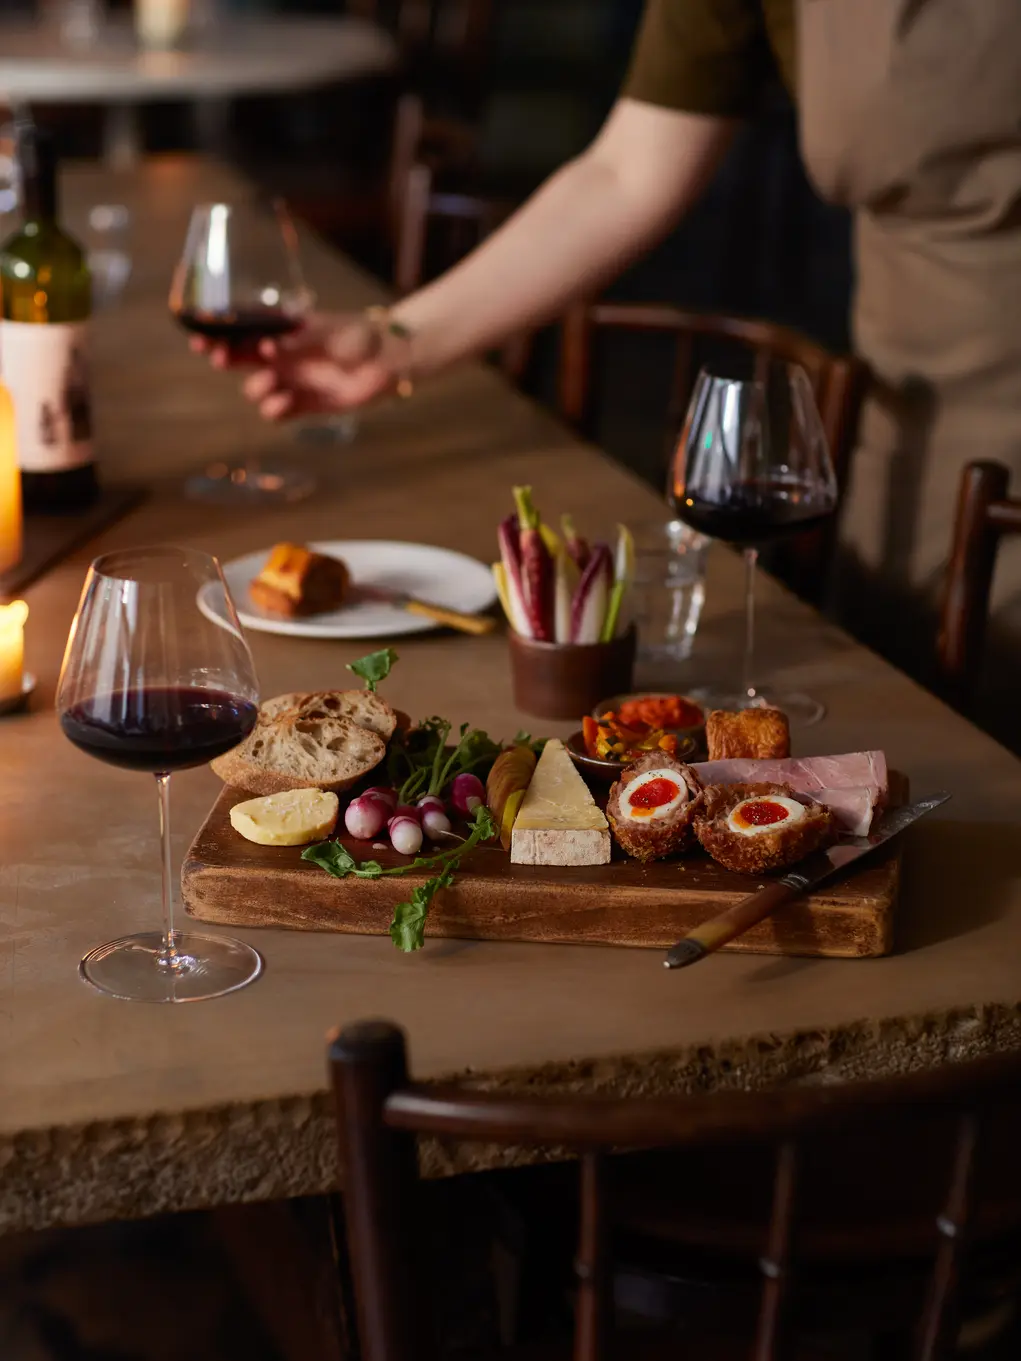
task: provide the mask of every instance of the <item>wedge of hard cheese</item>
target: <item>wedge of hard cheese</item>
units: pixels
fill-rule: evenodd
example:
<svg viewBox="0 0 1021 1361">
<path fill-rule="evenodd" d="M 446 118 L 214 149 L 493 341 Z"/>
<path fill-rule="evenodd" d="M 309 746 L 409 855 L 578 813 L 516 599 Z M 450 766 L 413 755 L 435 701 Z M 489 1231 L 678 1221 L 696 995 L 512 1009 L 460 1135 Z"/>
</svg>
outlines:
<svg viewBox="0 0 1021 1361">
<path fill-rule="evenodd" d="M 234 805 L 230 811 L 230 820 L 234 829 L 249 841 L 266 846 L 297 846 L 320 840 L 333 832 L 338 818 L 339 802 L 337 794 L 310 788 L 304 788 L 280 792 Z"/>
<path fill-rule="evenodd" d="M 607 822 L 562 743 L 554 739 L 546 743 L 514 823 L 511 844 L 512 863 L 557 866 L 584 866 L 608 863 L 611 855 L 611 840 Z"/>
</svg>

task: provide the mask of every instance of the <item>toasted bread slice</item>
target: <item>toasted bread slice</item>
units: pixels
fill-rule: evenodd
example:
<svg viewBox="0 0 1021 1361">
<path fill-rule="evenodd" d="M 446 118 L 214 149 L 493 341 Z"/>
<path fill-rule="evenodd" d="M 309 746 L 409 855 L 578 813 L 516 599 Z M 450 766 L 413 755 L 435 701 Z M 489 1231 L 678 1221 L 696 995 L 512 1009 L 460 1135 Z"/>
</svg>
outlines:
<svg viewBox="0 0 1021 1361">
<path fill-rule="evenodd" d="M 260 722 L 272 721 L 285 716 L 309 718 L 345 717 L 364 728 L 377 733 L 387 742 L 397 726 L 397 713 L 375 693 L 364 690 L 353 690 L 310 692 L 292 692 L 269 699 L 260 706 Z"/>
<path fill-rule="evenodd" d="M 211 763 L 214 771 L 226 784 L 257 796 L 310 787 L 336 792 L 348 789 L 377 766 L 385 757 L 386 745 L 382 737 L 344 717 L 312 718 L 285 716 L 259 724 L 242 744 Z"/>
</svg>

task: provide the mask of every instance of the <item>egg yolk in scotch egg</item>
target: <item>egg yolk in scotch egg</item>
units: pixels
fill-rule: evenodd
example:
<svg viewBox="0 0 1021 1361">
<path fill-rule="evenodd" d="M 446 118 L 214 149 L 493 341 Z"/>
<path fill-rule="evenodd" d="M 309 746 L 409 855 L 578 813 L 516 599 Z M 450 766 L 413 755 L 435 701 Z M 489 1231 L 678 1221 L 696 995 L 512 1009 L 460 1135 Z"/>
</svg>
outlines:
<svg viewBox="0 0 1021 1361">
<path fill-rule="evenodd" d="M 688 799 L 688 788 L 680 782 L 674 773 L 666 769 L 646 771 L 629 785 L 622 798 L 623 810 L 632 819 L 644 819 L 665 816 L 674 809 L 685 804 Z"/>
<path fill-rule="evenodd" d="M 780 795 L 747 799 L 737 805 L 729 814 L 727 820 L 728 828 L 735 833 L 746 836 L 762 834 L 803 820 L 807 814 L 804 806 L 796 800 Z"/>
</svg>

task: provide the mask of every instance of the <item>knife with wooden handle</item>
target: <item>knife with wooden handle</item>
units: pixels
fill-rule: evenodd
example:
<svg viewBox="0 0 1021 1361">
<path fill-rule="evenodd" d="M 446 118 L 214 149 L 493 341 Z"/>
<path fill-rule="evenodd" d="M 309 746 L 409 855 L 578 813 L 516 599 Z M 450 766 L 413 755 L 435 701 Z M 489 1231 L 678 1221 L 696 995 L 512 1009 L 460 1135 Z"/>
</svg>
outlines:
<svg viewBox="0 0 1021 1361">
<path fill-rule="evenodd" d="M 483 636 L 493 631 L 497 624 L 496 618 L 488 615 L 465 613 L 418 599 L 410 595 L 375 585 L 365 586 L 358 584 L 356 588 L 357 594 L 363 598 L 387 603 L 413 614 L 429 618 L 442 625 L 474 636 Z"/>
<path fill-rule="evenodd" d="M 888 811 L 868 837 L 845 837 L 827 849 L 814 852 L 790 872 L 761 886 L 753 893 L 730 908 L 698 926 L 668 951 L 664 963 L 667 969 L 684 968 L 698 962 L 736 938 L 764 919 L 779 907 L 807 892 L 826 879 L 887 842 L 920 818 L 947 802 L 951 794 L 940 793 L 927 799 Z"/>
</svg>

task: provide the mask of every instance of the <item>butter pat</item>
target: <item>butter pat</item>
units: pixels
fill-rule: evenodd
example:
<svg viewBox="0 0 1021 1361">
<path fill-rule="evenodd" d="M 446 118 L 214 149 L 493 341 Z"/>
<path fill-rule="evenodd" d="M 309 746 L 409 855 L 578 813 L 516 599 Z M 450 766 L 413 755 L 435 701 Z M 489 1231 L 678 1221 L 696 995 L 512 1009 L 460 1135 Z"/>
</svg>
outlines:
<svg viewBox="0 0 1021 1361">
<path fill-rule="evenodd" d="M 257 844 L 269 846 L 294 846 L 307 844 L 321 839 L 333 832 L 338 818 L 339 800 L 335 793 L 312 788 L 302 788 L 272 794 L 235 805 L 230 811 L 230 823 L 240 835 Z"/>
<path fill-rule="evenodd" d="M 582 866 L 608 863 L 611 855 L 611 840 L 607 822 L 561 741 L 553 739 L 546 743 L 514 823 L 511 842 L 512 863 L 558 866 Z"/>
</svg>

